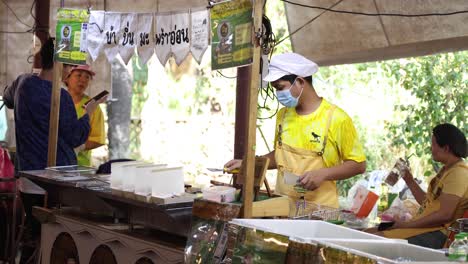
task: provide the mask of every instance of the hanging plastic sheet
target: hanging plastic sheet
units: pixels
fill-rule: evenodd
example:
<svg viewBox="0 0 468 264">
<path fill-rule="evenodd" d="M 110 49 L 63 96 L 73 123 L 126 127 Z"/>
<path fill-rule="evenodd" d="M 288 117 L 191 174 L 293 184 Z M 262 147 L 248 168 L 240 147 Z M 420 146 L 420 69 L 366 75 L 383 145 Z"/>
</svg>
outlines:
<svg viewBox="0 0 468 264">
<path fill-rule="evenodd" d="M 153 18 L 153 14 L 151 13 L 146 14 L 142 13 L 143 14 L 138 14 L 138 25 L 136 35 L 138 39 L 137 46 L 137 52 L 140 59 L 141 64 L 146 64 L 151 57 L 154 53 L 154 43 L 151 28 L 152 30 Z"/>
<path fill-rule="evenodd" d="M 202 59 L 203 55 L 208 47 L 209 43 L 209 13 L 205 8 L 204 10 L 192 11 L 191 16 L 191 48 L 190 50 L 194 59 L 200 64 Z"/>
<path fill-rule="evenodd" d="M 345 248 L 337 246 L 336 247 L 308 239 L 294 238 L 256 229 L 252 227 L 230 224 L 228 229 L 229 231 L 227 251 L 226 256 L 223 263 L 232 263 L 236 264 L 245 263 L 294 264 L 346 264 L 350 263 L 361 264 L 377 264 L 376 260 L 350 252 Z"/>
<path fill-rule="evenodd" d="M 206 200 L 195 200 L 193 205 L 191 231 L 188 237 L 187 244 L 185 250 L 185 263 L 221 263 L 222 260 L 225 254 L 228 237 L 228 222 L 234 218 L 238 217 L 240 210 L 240 205 L 222 203 L 218 203 Z"/>
<path fill-rule="evenodd" d="M 104 51 L 107 58 L 109 62 L 113 61 L 118 53 L 119 49 L 119 44 L 121 31 L 120 27 L 121 25 L 120 20 L 121 22 L 121 13 L 111 12 L 106 12 L 105 15 L 104 39 Z"/>
<path fill-rule="evenodd" d="M 252 228 L 230 224 L 229 227 L 229 234 L 227 254 L 226 253 L 225 263 L 285 263 L 287 256 L 287 251 L 289 242 L 289 238 L 286 236 L 259 230 Z"/>
<path fill-rule="evenodd" d="M 122 34 L 122 37 L 120 41 L 119 50 L 120 55 L 125 63 L 127 65 L 129 61 L 134 54 L 135 53 L 136 41 L 137 22 L 137 13 L 127 13 L 121 15 L 121 24 L 120 26 Z"/>
<path fill-rule="evenodd" d="M 90 17 L 88 27 L 87 49 L 90 56 L 93 61 L 97 59 L 102 50 L 104 42 L 104 38 L 105 34 L 104 32 L 105 12 L 103 11 L 90 11 Z"/>
</svg>

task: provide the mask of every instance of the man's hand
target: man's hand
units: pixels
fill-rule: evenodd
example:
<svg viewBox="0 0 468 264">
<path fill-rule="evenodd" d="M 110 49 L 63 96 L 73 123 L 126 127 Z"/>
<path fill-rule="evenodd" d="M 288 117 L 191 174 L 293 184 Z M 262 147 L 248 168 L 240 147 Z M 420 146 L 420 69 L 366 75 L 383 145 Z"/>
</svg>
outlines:
<svg viewBox="0 0 468 264">
<path fill-rule="evenodd" d="M 228 169 L 226 170 L 229 171 L 233 171 L 233 170 L 241 168 L 242 164 L 242 160 L 240 159 L 234 159 L 232 160 L 231 160 L 224 165 L 224 168 Z"/>
<path fill-rule="evenodd" d="M 316 189 L 319 188 L 322 183 L 322 182 L 326 180 L 326 170 L 327 169 L 323 168 L 317 170 L 309 171 L 305 173 L 301 176 L 299 180 L 301 185 L 305 187 L 306 189 L 311 190 L 311 191 Z"/>
</svg>

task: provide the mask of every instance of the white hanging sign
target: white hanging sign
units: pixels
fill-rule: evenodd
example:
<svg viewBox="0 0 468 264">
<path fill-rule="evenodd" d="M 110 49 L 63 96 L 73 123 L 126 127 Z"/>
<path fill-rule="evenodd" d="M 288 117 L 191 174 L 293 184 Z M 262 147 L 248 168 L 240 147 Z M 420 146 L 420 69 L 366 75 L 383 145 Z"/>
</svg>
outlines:
<svg viewBox="0 0 468 264">
<path fill-rule="evenodd" d="M 119 49 L 119 45 L 121 29 L 120 26 L 121 17 L 121 13 L 111 12 L 106 12 L 105 16 L 104 39 L 104 52 L 109 62 L 113 61 L 118 53 Z"/>
<path fill-rule="evenodd" d="M 208 44 L 209 38 L 209 14 L 208 10 L 202 10 L 200 11 L 192 11 L 191 16 L 191 40 L 190 38 L 191 46 L 190 51 L 195 60 L 200 64 L 202 59 L 203 55 L 208 47 L 209 43 Z"/>
<path fill-rule="evenodd" d="M 135 34 L 137 30 L 137 22 L 138 22 L 136 13 L 125 13 L 121 15 L 121 22 L 120 27 L 122 36 L 120 40 L 119 51 L 120 55 L 125 63 L 127 64 L 135 52 L 136 43 L 137 39 Z"/>
<path fill-rule="evenodd" d="M 90 17 L 88 26 L 87 47 L 88 52 L 90 55 L 92 60 L 95 61 L 101 52 L 103 47 L 104 41 L 104 33 L 105 11 L 90 11 Z"/>
<path fill-rule="evenodd" d="M 190 52 L 199 64 L 203 56 L 210 43 L 210 13 L 207 9 L 201 10 L 199 9 L 190 13 L 189 10 L 183 12 L 169 13 L 128 13 L 97 11 L 91 11 L 89 20 L 88 39 L 86 48 L 92 60 L 95 61 L 103 50 L 108 61 L 112 62 L 119 53 L 125 63 L 127 64 L 136 51 L 142 63 L 146 63 L 155 52 L 161 64 L 165 64 L 171 55 L 174 56 L 177 65 L 180 65 L 187 57 Z"/>
<path fill-rule="evenodd" d="M 189 36 L 190 20 L 189 13 L 176 13 L 172 15 L 172 30 L 170 33 L 170 38 L 171 52 L 175 59 L 177 65 L 180 65 L 185 59 L 188 55 L 190 51 L 190 34 Z"/>
<path fill-rule="evenodd" d="M 171 53 L 170 39 L 171 25 L 172 25 L 171 20 L 171 14 L 167 14 L 165 15 L 161 14 L 157 14 L 156 18 L 155 33 L 155 51 L 159 61 L 163 65 L 165 65 Z"/>
<path fill-rule="evenodd" d="M 137 41 L 137 52 L 139 57 L 142 64 L 146 64 L 151 57 L 154 53 L 154 41 L 152 33 L 153 15 L 152 13 L 147 14 L 138 14 L 138 24 L 136 34 L 135 36 Z"/>
</svg>

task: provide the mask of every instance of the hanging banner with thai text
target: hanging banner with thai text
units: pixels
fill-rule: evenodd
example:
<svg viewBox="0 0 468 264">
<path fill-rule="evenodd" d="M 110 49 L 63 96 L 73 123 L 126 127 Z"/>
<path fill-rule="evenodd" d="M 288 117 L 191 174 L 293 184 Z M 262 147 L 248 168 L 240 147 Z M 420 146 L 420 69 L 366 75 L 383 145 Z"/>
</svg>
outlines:
<svg viewBox="0 0 468 264">
<path fill-rule="evenodd" d="M 209 12 L 206 10 L 200 10 L 198 11 L 192 11 L 191 16 L 191 47 L 190 51 L 194 59 L 200 64 L 203 55 L 208 47 L 209 43 L 209 26 L 208 28 L 209 20 Z"/>
<path fill-rule="evenodd" d="M 121 20 L 122 36 L 121 41 L 120 39 L 119 53 L 123 61 L 127 64 L 131 58 L 135 53 L 136 42 L 136 38 L 135 34 L 137 30 L 138 22 L 138 18 L 136 13 L 129 13 L 121 15 Z"/>
<path fill-rule="evenodd" d="M 153 13 L 147 14 L 138 14 L 138 20 L 137 33 L 136 35 L 138 39 L 137 46 L 137 52 L 139 57 L 142 64 L 146 64 L 149 59 L 151 58 L 154 53 L 154 47 L 152 39 L 153 39 L 152 35 Z"/>
<path fill-rule="evenodd" d="M 104 27 L 105 11 L 90 11 L 90 17 L 88 26 L 87 41 L 87 48 L 92 60 L 95 61 L 98 57 L 102 50 L 104 42 Z"/>
<path fill-rule="evenodd" d="M 211 53 L 212 70 L 221 69 L 251 64 L 253 59 L 252 30 L 253 21 L 252 14 L 253 10 L 251 0 L 235 0 L 214 5 L 211 11 L 211 31 L 212 39 L 211 46 L 212 54 Z"/>
<path fill-rule="evenodd" d="M 117 55 L 119 51 L 119 46 L 121 34 L 122 29 L 120 28 L 121 24 L 121 13 L 113 12 L 106 12 L 105 15 L 104 38 L 105 38 L 104 45 L 104 52 L 109 62 L 112 62 Z"/>
<path fill-rule="evenodd" d="M 86 64 L 87 52 L 87 30 L 89 18 L 89 14 L 87 10 L 73 9 L 64 9 L 60 8 L 57 13 L 56 39 L 55 52 L 55 60 L 63 63 L 79 65 L 82 64 Z"/>
</svg>

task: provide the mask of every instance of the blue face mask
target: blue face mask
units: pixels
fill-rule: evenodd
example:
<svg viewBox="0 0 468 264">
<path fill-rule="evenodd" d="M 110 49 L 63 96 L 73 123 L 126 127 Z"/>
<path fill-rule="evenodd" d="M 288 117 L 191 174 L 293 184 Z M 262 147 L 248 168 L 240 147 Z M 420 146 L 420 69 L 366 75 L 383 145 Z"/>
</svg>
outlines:
<svg viewBox="0 0 468 264">
<path fill-rule="evenodd" d="M 277 97 L 279 102 L 286 107 L 290 107 L 292 108 L 297 106 L 299 99 L 302 93 L 302 89 L 300 95 L 296 98 L 292 95 L 290 90 L 295 83 L 297 81 L 295 80 L 288 89 L 282 90 L 277 90 L 276 93 Z"/>
</svg>

